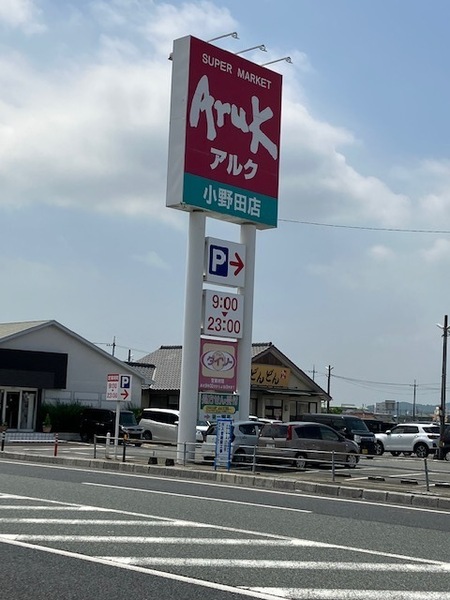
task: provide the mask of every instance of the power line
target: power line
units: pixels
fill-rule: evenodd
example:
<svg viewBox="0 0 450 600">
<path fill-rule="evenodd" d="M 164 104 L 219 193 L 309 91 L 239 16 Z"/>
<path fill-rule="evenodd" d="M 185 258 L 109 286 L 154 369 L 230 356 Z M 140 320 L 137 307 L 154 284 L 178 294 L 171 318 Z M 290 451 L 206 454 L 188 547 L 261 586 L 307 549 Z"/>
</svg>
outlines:
<svg viewBox="0 0 450 600">
<path fill-rule="evenodd" d="M 358 230 L 377 231 L 384 232 L 407 233 L 439 234 L 450 234 L 450 230 L 436 230 L 414 229 L 388 228 L 365 226 L 360 226 L 344 225 L 325 223 L 280 218 L 277 220 L 284 222 L 315 226 L 332 228 L 353 229 Z"/>
</svg>

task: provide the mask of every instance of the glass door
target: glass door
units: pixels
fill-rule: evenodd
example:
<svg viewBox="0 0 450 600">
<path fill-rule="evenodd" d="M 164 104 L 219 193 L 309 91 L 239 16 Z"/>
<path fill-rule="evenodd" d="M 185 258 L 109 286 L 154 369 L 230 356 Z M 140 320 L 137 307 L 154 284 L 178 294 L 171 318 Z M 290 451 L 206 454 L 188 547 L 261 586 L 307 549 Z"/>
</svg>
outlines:
<svg viewBox="0 0 450 600">
<path fill-rule="evenodd" d="M 0 389 L 0 423 L 6 422 L 8 429 L 16 430 L 26 430 L 33 431 L 36 407 L 37 390 L 26 390 Z"/>
<path fill-rule="evenodd" d="M 5 414 L 5 420 L 9 429 L 17 429 L 18 427 L 19 408 L 20 396 L 20 391 L 6 391 Z"/>
</svg>

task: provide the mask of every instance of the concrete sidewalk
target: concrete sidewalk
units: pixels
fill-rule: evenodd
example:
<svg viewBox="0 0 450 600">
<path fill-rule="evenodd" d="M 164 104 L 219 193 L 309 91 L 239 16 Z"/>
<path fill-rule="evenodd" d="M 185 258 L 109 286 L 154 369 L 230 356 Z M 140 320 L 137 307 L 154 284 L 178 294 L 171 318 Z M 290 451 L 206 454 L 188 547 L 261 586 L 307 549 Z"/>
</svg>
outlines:
<svg viewBox="0 0 450 600">
<path fill-rule="evenodd" d="M 0 460 L 13 460 L 65 466 L 70 467 L 136 474 L 217 482 L 217 483 L 283 491 L 302 494 L 316 494 L 330 497 L 359 499 L 374 502 L 398 504 L 407 506 L 450 511 L 450 485 L 433 485 L 429 491 L 416 491 L 399 482 L 389 481 L 382 481 L 378 478 L 353 481 L 348 473 L 344 476 L 337 476 L 335 481 L 324 483 L 313 473 L 287 473 L 259 472 L 255 473 L 245 470 L 215 470 L 210 466 L 190 463 L 185 466 L 181 465 L 170 466 L 155 464 L 142 464 L 142 462 L 121 462 L 120 451 L 116 459 L 94 458 L 82 458 L 75 456 L 54 456 L 42 453 L 29 453 L 23 449 L 7 447 L 0 455 Z"/>
</svg>

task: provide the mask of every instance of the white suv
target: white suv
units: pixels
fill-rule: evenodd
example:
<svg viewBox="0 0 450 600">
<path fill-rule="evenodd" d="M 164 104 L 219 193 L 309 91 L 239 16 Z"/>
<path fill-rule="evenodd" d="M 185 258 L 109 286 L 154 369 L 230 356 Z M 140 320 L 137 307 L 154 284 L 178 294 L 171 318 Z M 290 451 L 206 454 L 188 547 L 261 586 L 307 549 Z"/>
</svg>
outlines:
<svg viewBox="0 0 450 600">
<path fill-rule="evenodd" d="M 393 456 L 399 456 L 402 452 L 405 456 L 414 453 L 420 458 L 426 458 L 429 453 L 433 453 L 437 450 L 440 434 L 439 426 L 433 423 L 416 423 L 402 423 L 383 433 L 374 434 L 376 439 L 375 443 L 377 455 L 382 455 L 385 451 L 389 451 Z"/>
<path fill-rule="evenodd" d="M 177 444 L 179 416 L 179 410 L 174 409 L 154 408 L 144 408 L 142 414 L 142 416 L 139 422 L 139 426 L 143 428 L 142 438 L 147 441 L 159 442 L 169 444 Z M 196 426 L 196 442 L 203 442 L 203 435 L 208 427 L 209 423 L 205 422 Z"/>
<path fill-rule="evenodd" d="M 263 422 L 251 420 L 245 421 L 236 421 L 232 423 L 231 450 L 231 458 L 232 462 L 239 463 L 251 462 L 255 447 L 257 443 L 259 432 L 264 424 Z M 196 452 L 196 462 L 204 462 L 213 463 L 215 459 L 216 449 L 216 437 L 217 423 L 212 423 L 207 430 L 204 443 L 198 446 Z"/>
</svg>

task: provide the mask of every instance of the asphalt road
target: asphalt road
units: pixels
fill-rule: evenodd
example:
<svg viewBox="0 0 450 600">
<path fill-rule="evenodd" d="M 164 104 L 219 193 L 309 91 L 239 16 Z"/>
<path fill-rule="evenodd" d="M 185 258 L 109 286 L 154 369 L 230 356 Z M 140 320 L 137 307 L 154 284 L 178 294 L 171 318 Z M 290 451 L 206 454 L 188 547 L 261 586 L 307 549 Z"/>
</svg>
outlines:
<svg viewBox="0 0 450 600">
<path fill-rule="evenodd" d="M 108 472 L 62 466 L 31 464 L 5 459 L 0 462 L 0 563 L 2 567 L 2 594 L 14 600 L 92 598 L 100 600 L 135 597 L 163 600 L 204 598 L 223 599 L 264 598 L 376 600 L 385 596 L 393 600 L 448 600 L 450 575 L 450 519 L 448 511 L 372 503 L 364 501 L 241 487 L 176 478 Z"/>
</svg>

